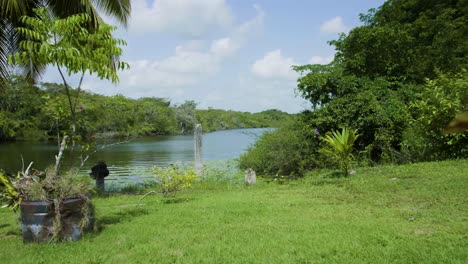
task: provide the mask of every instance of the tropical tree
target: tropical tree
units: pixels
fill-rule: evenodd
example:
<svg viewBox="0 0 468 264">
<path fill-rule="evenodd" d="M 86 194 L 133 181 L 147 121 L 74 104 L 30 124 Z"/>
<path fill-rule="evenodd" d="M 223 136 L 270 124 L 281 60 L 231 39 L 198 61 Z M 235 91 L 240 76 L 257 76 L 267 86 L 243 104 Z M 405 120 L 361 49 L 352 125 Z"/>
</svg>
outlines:
<svg viewBox="0 0 468 264">
<path fill-rule="evenodd" d="M 358 150 L 368 154 L 371 163 L 378 162 L 405 162 L 416 159 L 434 159 L 440 152 L 433 148 L 427 149 L 437 155 L 428 155 L 413 147 L 406 147 L 405 141 L 424 147 L 435 142 L 432 137 L 437 135 L 440 146 L 454 145 L 451 136 L 443 135 L 442 130 L 457 112 L 467 111 L 458 106 L 462 92 L 456 92 L 451 88 L 460 86 L 462 80 L 451 82 L 445 81 L 448 85 L 429 85 L 433 79 L 432 84 L 440 82 L 440 74 L 448 74 L 449 79 L 458 79 L 458 75 L 465 76 L 467 65 L 466 25 L 468 18 L 464 0 L 388 0 L 379 8 L 370 10 L 368 14 L 361 14 L 361 20 L 364 24 L 351 30 L 347 35 L 343 34 L 339 39 L 330 42 L 337 52 L 333 62 L 328 65 L 306 65 L 293 67 L 302 75 L 298 80 L 297 91 L 313 104 L 314 109 L 306 114 L 312 127 L 317 128 L 321 131 L 331 131 L 340 127 L 351 127 L 358 128 L 361 134 L 355 146 Z M 433 124 L 440 124 L 435 134 L 425 127 Z M 460 153 L 441 147 L 446 152 L 460 157 Z"/>
<path fill-rule="evenodd" d="M 35 0 L 0 0 L 0 89 L 6 85 L 6 78 L 10 75 L 8 63 L 8 55 L 21 51 L 20 43 L 25 37 L 20 34 L 16 29 L 25 25 L 20 19 L 24 16 L 34 16 L 34 9 L 45 7 L 53 17 L 62 18 L 81 13 L 85 13 L 90 16 L 90 21 L 87 25 L 87 29 L 94 30 L 104 21 L 97 10 L 101 11 L 105 14 L 114 18 L 123 25 L 126 26 L 131 12 L 131 5 L 130 0 Z M 28 65 L 23 65 L 23 69 L 25 74 L 33 79 L 37 78 L 45 69 L 45 65 L 35 61 L 31 60 Z"/>
<path fill-rule="evenodd" d="M 92 31 L 87 30 L 86 25 L 92 21 L 92 17 L 85 13 L 69 16 L 63 19 L 57 19 L 45 8 L 35 9 L 35 17 L 24 16 L 20 20 L 26 27 L 18 27 L 17 30 L 24 39 L 19 43 L 22 51 L 15 53 L 9 57 L 9 63 L 25 66 L 33 61 L 43 65 L 51 65 L 56 67 L 62 79 L 69 105 L 72 124 L 72 140 L 75 140 L 76 124 L 76 108 L 82 81 L 85 73 L 96 74 L 99 78 L 110 80 L 114 83 L 118 82 L 117 70 L 127 69 L 129 64 L 115 60 L 123 53 L 120 45 L 126 45 L 124 40 L 113 38 L 111 33 L 115 27 L 102 23 Z M 65 73 L 69 75 L 74 74 L 80 74 L 81 76 L 75 95 L 76 99 L 72 100 L 71 87 L 67 81 Z"/>
<path fill-rule="evenodd" d="M 184 103 L 176 106 L 175 109 L 176 113 L 176 117 L 180 132 L 180 134 L 189 133 L 193 131 L 197 122 L 196 115 L 196 106 L 197 104 L 193 101 L 185 101 Z"/>
</svg>

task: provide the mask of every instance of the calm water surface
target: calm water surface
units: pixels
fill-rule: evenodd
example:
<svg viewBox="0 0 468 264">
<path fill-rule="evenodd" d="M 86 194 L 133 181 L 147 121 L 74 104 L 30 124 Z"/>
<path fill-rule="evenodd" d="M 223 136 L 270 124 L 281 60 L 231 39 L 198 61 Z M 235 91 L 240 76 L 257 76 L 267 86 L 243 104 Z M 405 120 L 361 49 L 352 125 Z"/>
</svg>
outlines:
<svg viewBox="0 0 468 264">
<path fill-rule="evenodd" d="M 88 173 L 93 165 L 100 160 L 106 161 L 110 171 L 110 176 L 105 179 L 119 182 L 130 181 L 136 182 L 140 181 L 142 176 L 148 175 L 148 168 L 155 166 L 164 166 L 177 162 L 194 162 L 194 146 L 193 135 L 186 136 L 167 136 L 147 137 L 135 139 L 130 142 L 111 146 L 103 149 L 91 156 L 83 168 L 81 173 Z M 203 137 L 203 157 L 205 161 L 216 160 L 224 160 L 236 158 L 263 133 L 270 129 L 237 129 L 205 133 Z M 0 168 L 8 172 L 14 172 L 20 170 L 22 166 L 21 155 L 27 165 L 33 160 L 33 168 L 43 169 L 56 161 L 53 156 L 57 154 L 58 148 L 56 143 L 30 142 L 17 142 L 13 143 L 0 144 Z M 75 162 L 80 158 L 74 158 Z"/>
</svg>

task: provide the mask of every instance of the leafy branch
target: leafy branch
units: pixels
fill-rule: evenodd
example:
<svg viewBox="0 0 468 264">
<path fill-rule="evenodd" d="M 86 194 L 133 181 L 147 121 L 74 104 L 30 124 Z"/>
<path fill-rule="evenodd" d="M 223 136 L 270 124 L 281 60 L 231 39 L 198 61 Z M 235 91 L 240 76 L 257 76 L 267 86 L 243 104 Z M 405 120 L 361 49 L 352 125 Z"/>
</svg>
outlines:
<svg viewBox="0 0 468 264">
<path fill-rule="evenodd" d="M 119 80 L 117 70 L 124 70 L 129 68 L 128 63 L 119 61 L 122 51 L 121 46 L 126 44 L 125 40 L 113 38 L 112 32 L 117 28 L 103 23 L 91 32 L 87 28 L 92 19 L 88 14 L 82 13 L 59 19 L 53 16 L 44 8 L 34 10 L 36 17 L 24 16 L 19 20 L 26 26 L 16 28 L 17 32 L 25 39 L 19 43 L 22 50 L 9 56 L 9 63 L 23 66 L 28 65 L 32 62 L 56 67 L 62 79 L 68 101 L 72 124 L 72 151 L 75 145 L 76 131 L 76 107 L 85 73 L 95 74 L 101 79 L 109 80 L 116 84 Z M 66 80 L 65 73 L 62 68 L 66 69 L 67 75 L 77 74 L 81 75 L 78 85 L 76 98 L 74 103 L 70 94 L 71 86 Z"/>
</svg>

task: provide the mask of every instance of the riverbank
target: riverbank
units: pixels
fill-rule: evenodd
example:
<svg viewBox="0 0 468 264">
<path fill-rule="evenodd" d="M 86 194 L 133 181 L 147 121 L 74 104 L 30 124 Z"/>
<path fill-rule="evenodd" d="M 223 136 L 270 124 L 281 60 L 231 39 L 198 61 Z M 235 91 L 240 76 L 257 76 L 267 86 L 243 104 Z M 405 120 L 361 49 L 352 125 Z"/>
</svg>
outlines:
<svg viewBox="0 0 468 264">
<path fill-rule="evenodd" d="M 460 160 L 397 166 L 383 166 L 356 169 L 357 174 L 346 178 L 333 178 L 331 171 L 322 171 L 309 174 L 304 179 L 283 184 L 269 183 L 261 181 L 256 186 L 244 187 L 241 174 L 226 181 L 214 174 L 208 179 L 174 199 L 165 200 L 157 196 L 148 196 L 140 207 L 135 205 L 140 196 L 132 195 L 119 195 L 92 198 L 96 206 L 100 232 L 86 237 L 80 242 L 47 245 L 23 244 L 16 214 L 5 210 L 0 210 L 0 258 L 3 263 L 256 263 L 464 263 L 468 257 L 467 251 L 468 203 L 468 160 Z"/>
<path fill-rule="evenodd" d="M 104 160 L 109 167 L 110 173 L 108 179 L 125 180 L 140 176 L 142 172 L 154 166 L 165 166 L 177 162 L 193 162 L 194 149 L 193 135 L 179 135 L 173 136 L 141 137 L 122 144 L 113 145 L 100 150 L 89 158 L 84 169 L 90 169 L 97 161 Z M 22 167 L 22 159 L 27 165 L 33 160 L 33 168 L 44 169 L 55 161 L 54 157 L 57 153 L 57 142 L 17 142 L 0 145 L 0 169 L 15 175 Z M 225 160 L 239 157 L 248 146 L 256 141 L 257 137 L 271 129 L 236 129 L 204 133 L 203 144 L 204 160 Z M 79 158 L 81 154 L 78 150 L 76 156 L 70 161 L 68 154 L 63 161 L 71 166 L 79 166 Z M 100 146 L 115 143 L 115 140 L 99 141 Z"/>
<path fill-rule="evenodd" d="M 191 134 L 196 124 L 201 124 L 205 132 L 229 129 L 244 128 L 278 127 L 281 123 L 295 116 L 279 110 L 266 110 L 261 112 L 253 113 L 220 109 L 197 109 L 197 104 L 193 101 L 187 101 L 181 104 L 174 104 L 167 99 L 150 97 L 135 99 L 125 97 L 121 95 L 111 96 L 105 96 L 83 91 L 78 94 L 77 90 L 70 90 L 73 101 L 77 100 L 76 107 L 76 133 L 82 138 L 123 138 L 147 135 L 176 135 Z M 61 84 L 44 83 L 39 87 L 34 86 L 21 77 L 16 75 L 6 90 L 0 93 L 0 142 L 20 140 L 37 140 L 42 141 L 55 140 L 58 134 L 70 134 L 72 124 L 65 89 Z"/>
</svg>

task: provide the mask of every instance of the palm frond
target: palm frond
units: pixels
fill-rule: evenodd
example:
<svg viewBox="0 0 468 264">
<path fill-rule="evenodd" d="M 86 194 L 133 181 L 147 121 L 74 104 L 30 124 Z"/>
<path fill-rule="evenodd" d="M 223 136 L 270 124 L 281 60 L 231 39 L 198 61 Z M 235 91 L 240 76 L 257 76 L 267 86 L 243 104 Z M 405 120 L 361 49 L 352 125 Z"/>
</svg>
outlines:
<svg viewBox="0 0 468 264">
<path fill-rule="evenodd" d="M 96 29 L 104 22 L 98 11 L 102 12 L 117 19 L 123 26 L 127 25 L 131 10 L 131 4 L 130 0 L 0 0 L 0 89 L 5 87 L 9 74 L 9 70 L 8 59 L 9 55 L 20 51 L 19 43 L 24 40 L 22 36 L 15 31 L 15 28 L 25 26 L 21 22 L 21 17 L 26 16 L 32 16 L 34 8 L 46 7 L 52 15 L 62 18 L 81 13 L 87 13 L 91 18 L 90 29 Z M 46 69 L 46 65 L 31 61 L 30 65 L 24 65 L 22 68 L 23 73 L 33 80 L 37 80 Z M 119 58 L 114 58 L 115 66 L 119 62 Z"/>
<path fill-rule="evenodd" d="M 27 13 L 28 9 L 28 7 L 31 3 L 30 2 L 32 1 L 22 0 L 18 0 L 14 1 L 10 0 L 0 0 L 0 17 L 3 18 L 11 18 L 9 19 L 16 17 L 18 18 L 22 16 Z"/>
<path fill-rule="evenodd" d="M 131 11 L 131 4 L 130 0 L 91 0 L 97 8 L 106 14 L 115 18 L 124 26 L 127 26 L 129 17 L 130 17 Z"/>
<path fill-rule="evenodd" d="M 357 133 L 357 130 L 350 130 L 344 127 L 341 132 L 337 131 L 334 131 L 324 136 L 323 140 L 327 145 L 320 150 L 321 153 L 333 159 L 335 162 L 340 163 L 343 168 L 345 176 L 346 174 L 347 176 L 350 162 L 353 158 L 352 152 L 354 151 L 354 143 L 359 136 Z"/>
<path fill-rule="evenodd" d="M 15 33 L 13 25 L 9 21 L 5 19 L 0 19 L 0 91 L 4 88 L 7 82 L 9 76 L 9 72 L 8 57 L 12 51 L 12 47 L 15 45 L 16 41 L 17 34 Z"/>
<path fill-rule="evenodd" d="M 5 86 L 10 75 L 10 71 L 11 69 L 8 63 L 8 56 L 14 53 L 20 51 L 19 43 L 21 42 L 22 38 L 15 29 L 23 24 L 21 22 L 21 17 L 32 13 L 34 8 L 40 7 L 44 5 L 44 1 L 20 0 L 12 1 L 14 0 L 0 0 L 0 89 Z M 26 72 L 29 77 L 35 80 L 44 71 L 45 67 L 40 65 L 34 65 L 34 67 L 23 68 L 23 72 Z"/>
<path fill-rule="evenodd" d="M 51 9 L 55 15 L 61 18 L 80 13 L 86 13 L 91 16 L 92 20 L 93 27 L 95 28 L 99 25 L 104 22 L 98 11 L 102 12 L 117 19 L 123 26 L 127 25 L 131 10 L 131 5 L 130 0 L 52 0 L 47 0 L 47 7 Z"/>
</svg>

